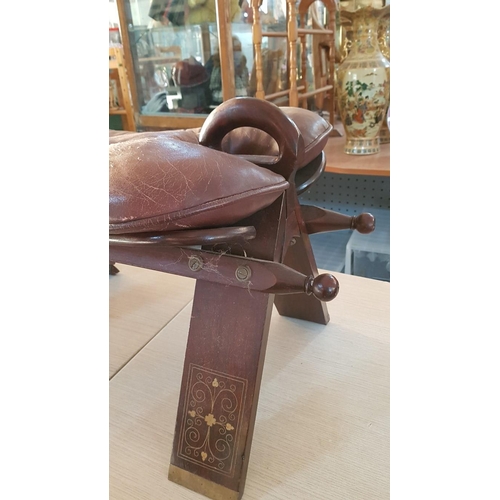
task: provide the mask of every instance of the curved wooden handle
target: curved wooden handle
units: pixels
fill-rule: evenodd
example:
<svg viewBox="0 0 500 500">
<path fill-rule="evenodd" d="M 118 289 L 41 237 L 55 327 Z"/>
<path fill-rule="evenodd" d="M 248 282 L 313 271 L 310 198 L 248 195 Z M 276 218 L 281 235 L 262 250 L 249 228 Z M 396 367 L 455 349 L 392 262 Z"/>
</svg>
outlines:
<svg viewBox="0 0 500 500">
<path fill-rule="evenodd" d="M 277 161 L 272 166 L 268 163 L 261 165 L 288 179 L 302 161 L 302 157 L 304 153 L 304 141 L 296 124 L 290 119 L 274 104 L 264 100 L 250 97 L 236 97 L 221 104 L 207 117 L 200 131 L 199 140 L 201 145 L 221 151 L 223 138 L 231 131 L 241 127 L 251 127 L 259 129 L 269 134 L 278 144 L 279 153 Z M 259 164 L 257 159 L 254 163 Z"/>
</svg>

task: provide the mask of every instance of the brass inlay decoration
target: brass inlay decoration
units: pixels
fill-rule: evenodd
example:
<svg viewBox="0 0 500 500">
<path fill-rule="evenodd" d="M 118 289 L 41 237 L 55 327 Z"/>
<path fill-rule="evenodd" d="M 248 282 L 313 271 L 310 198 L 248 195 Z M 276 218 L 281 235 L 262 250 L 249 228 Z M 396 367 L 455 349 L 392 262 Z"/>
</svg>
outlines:
<svg viewBox="0 0 500 500">
<path fill-rule="evenodd" d="M 203 267 L 203 261 L 201 257 L 193 255 L 194 256 L 190 256 L 188 262 L 188 266 L 191 270 L 196 272 L 197 271 L 201 270 Z"/>
<path fill-rule="evenodd" d="M 178 456 L 201 466 L 229 476 L 234 475 L 235 449 L 242 416 L 243 402 L 245 398 L 247 381 L 241 378 L 232 376 L 190 363 L 186 398 L 178 448 Z"/>
<path fill-rule="evenodd" d="M 235 274 L 235 275 L 238 280 L 242 282 L 246 281 L 250 279 L 252 273 L 250 267 L 245 265 L 244 266 L 240 266 L 236 269 Z"/>
</svg>

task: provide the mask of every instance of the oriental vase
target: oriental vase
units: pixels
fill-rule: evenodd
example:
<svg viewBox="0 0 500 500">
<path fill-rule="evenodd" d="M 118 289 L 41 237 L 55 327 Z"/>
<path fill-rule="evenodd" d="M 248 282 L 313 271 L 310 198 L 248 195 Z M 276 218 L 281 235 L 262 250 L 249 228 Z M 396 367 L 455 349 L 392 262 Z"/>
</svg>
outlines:
<svg viewBox="0 0 500 500">
<path fill-rule="evenodd" d="M 354 155 L 365 155 L 378 153 L 380 149 L 380 130 L 386 114 L 389 102 L 389 61 L 381 53 L 378 42 L 378 29 L 379 19 L 388 15 L 390 6 L 378 9 L 369 6 L 360 8 L 354 11 L 342 11 L 341 15 L 352 19 L 353 40 L 351 50 L 338 69 L 337 89 L 339 102 L 339 114 L 344 127 L 346 138 L 344 153 Z"/>
</svg>

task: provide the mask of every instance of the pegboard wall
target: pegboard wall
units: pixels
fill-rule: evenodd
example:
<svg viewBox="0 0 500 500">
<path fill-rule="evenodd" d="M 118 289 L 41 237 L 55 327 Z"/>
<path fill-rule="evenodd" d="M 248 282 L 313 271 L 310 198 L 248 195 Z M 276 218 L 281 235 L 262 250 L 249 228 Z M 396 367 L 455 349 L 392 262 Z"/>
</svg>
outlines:
<svg viewBox="0 0 500 500">
<path fill-rule="evenodd" d="M 332 210 L 348 215 L 356 215 L 363 212 L 370 212 L 370 209 L 390 209 L 390 177 L 368 176 L 329 173 L 325 172 L 310 189 L 301 194 L 299 198 L 303 204 L 309 204 Z"/>
<path fill-rule="evenodd" d="M 379 247 L 378 237 L 381 229 L 385 239 L 389 240 L 390 182 L 390 177 L 352 175 L 329 173 L 323 173 L 321 177 L 306 191 L 299 196 L 299 201 L 305 205 L 313 205 L 351 216 L 366 212 L 372 213 L 378 223 L 379 233 L 363 236 L 368 241 L 375 239 Z M 324 233 L 312 234 L 310 238 L 318 268 L 332 271 L 345 272 L 345 266 L 346 246 L 353 233 L 350 229 Z M 369 252 L 365 252 L 369 261 L 360 274 L 358 265 L 351 266 L 351 272 L 362 276 L 390 281 L 388 272 L 381 279 L 376 258 L 371 263 Z M 353 264 L 362 263 L 362 259 L 358 258 Z M 381 227 L 381 221 L 388 227 Z"/>
</svg>

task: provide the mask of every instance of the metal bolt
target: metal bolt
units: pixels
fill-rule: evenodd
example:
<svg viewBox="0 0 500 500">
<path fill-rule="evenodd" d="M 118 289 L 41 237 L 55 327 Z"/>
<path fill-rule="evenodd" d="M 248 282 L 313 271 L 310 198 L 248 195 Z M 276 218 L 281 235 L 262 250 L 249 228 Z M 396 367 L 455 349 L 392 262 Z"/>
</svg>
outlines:
<svg viewBox="0 0 500 500">
<path fill-rule="evenodd" d="M 245 266 L 240 266 L 236 269 L 235 274 L 237 280 L 243 282 L 248 280 L 251 276 L 251 270 L 249 266 L 243 265 Z"/>
<path fill-rule="evenodd" d="M 190 270 L 195 272 L 201 270 L 203 267 L 203 260 L 198 256 L 190 256 L 189 258 L 188 265 L 190 269 Z"/>
</svg>

